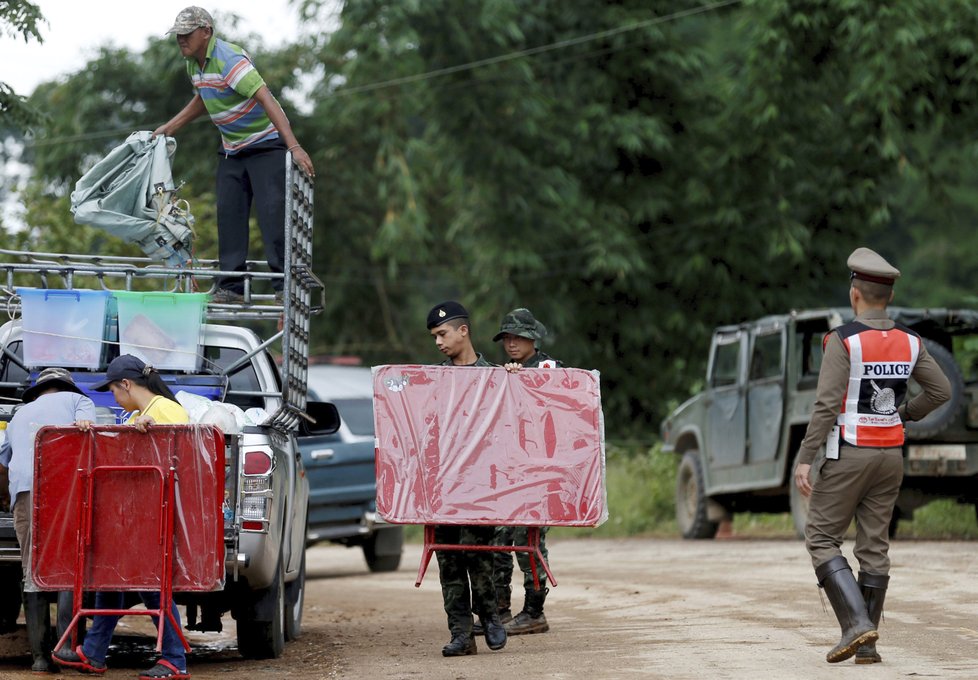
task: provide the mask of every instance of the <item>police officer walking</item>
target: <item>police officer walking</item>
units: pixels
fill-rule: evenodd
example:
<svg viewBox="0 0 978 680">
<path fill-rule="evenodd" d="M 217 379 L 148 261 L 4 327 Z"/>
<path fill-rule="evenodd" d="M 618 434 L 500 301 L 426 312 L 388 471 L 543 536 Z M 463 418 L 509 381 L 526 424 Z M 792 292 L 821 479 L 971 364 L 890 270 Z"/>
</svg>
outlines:
<svg viewBox="0 0 978 680">
<path fill-rule="evenodd" d="M 546 587 L 546 571 L 538 570 L 539 589 L 535 588 L 529 553 L 517 552 L 517 561 L 523 574 L 523 582 L 525 593 L 523 609 L 513 618 L 511 612 L 511 584 L 513 572 L 513 558 L 511 552 L 496 552 L 494 558 L 494 574 L 493 578 L 499 615 L 508 634 L 513 635 L 543 633 L 550 629 L 544 613 L 544 602 L 549 591 Z M 518 308 L 508 313 L 502 320 L 499 331 L 492 339 L 496 342 L 501 341 L 509 360 L 505 365 L 508 371 L 516 372 L 523 368 L 555 368 L 563 365 L 537 348 L 537 342 L 546 336 L 546 329 L 527 308 Z M 528 545 L 528 527 L 498 527 L 493 542 L 494 546 Z M 545 540 L 547 527 L 540 527 L 540 551 L 549 564 Z"/>
<path fill-rule="evenodd" d="M 443 657 L 477 654 L 477 649 L 473 634 L 473 612 L 478 615 L 485 626 L 486 645 L 492 650 L 502 649 L 506 643 L 507 635 L 497 615 L 493 586 L 493 555 L 486 551 L 436 551 L 444 605 L 452 640 L 442 650 Z M 438 348 L 448 358 L 440 365 L 455 366 L 494 367 L 473 349 L 468 312 L 459 302 L 447 301 L 432 308 L 427 317 L 427 326 Z M 495 530 L 494 526 L 478 526 L 440 525 L 435 527 L 435 541 L 442 544 L 491 545 Z"/>
<path fill-rule="evenodd" d="M 850 303 L 856 315 L 853 320 L 826 335 L 813 415 L 798 453 L 794 481 L 802 494 L 811 497 L 805 539 L 819 586 L 825 591 L 841 627 L 841 640 L 825 657 L 833 664 L 856 655 L 856 663 L 881 662 L 875 643 L 889 578 L 888 529 L 903 476 L 903 421 L 921 419 L 950 397 L 950 384 L 917 333 L 890 320 L 885 309 L 893 298 L 893 284 L 901 273 L 878 254 L 867 248 L 857 248 L 846 261 L 851 272 Z M 840 549 L 844 534 L 854 517 L 857 529 L 854 550 L 860 568 L 858 583 Z M 923 392 L 906 402 L 909 376 L 921 386 Z M 812 464 L 824 443 L 825 457 L 819 459 L 811 482 Z"/>
</svg>

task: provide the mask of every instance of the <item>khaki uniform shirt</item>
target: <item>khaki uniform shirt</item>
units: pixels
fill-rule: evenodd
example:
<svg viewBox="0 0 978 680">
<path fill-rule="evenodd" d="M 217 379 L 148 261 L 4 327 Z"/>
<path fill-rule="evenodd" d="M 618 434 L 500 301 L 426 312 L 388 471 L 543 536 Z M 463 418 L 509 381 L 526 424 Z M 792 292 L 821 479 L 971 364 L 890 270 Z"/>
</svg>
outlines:
<svg viewBox="0 0 978 680">
<path fill-rule="evenodd" d="M 838 333 L 832 332 L 826 344 L 818 380 L 815 405 L 806 434 L 798 453 L 798 464 L 811 464 L 820 448 L 825 442 L 830 431 L 837 421 L 848 384 L 850 369 L 850 357 Z M 899 407 L 898 412 L 903 420 L 919 420 L 950 398 L 950 383 L 937 363 L 927 350 L 925 345 L 921 342 L 917 360 L 911 375 L 924 391 Z M 873 329 L 888 330 L 896 326 L 884 310 L 871 309 L 856 317 L 854 321 L 860 322 Z"/>
</svg>

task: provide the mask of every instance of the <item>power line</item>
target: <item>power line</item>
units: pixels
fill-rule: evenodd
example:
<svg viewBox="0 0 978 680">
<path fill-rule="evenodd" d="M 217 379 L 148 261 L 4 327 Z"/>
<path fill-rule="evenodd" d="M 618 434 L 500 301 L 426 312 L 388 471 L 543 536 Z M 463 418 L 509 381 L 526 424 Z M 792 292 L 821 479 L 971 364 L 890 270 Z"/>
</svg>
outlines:
<svg viewBox="0 0 978 680">
<path fill-rule="evenodd" d="M 475 61 L 384 81 L 333 91 L 333 96 L 348 95 L 418 82 L 456 73 L 472 70 L 486 66 L 535 55 L 593 41 L 714 10 L 740 3 L 743 0 L 722 0 L 710 4 L 635 23 L 556 42 Z"/>
</svg>

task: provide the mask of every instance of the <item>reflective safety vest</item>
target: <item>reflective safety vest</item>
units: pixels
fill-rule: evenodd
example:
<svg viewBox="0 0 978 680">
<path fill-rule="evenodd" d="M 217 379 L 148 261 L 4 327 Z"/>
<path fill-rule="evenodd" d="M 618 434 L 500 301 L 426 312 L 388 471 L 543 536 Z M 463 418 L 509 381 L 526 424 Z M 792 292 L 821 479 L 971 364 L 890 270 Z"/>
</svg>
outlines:
<svg viewBox="0 0 978 680">
<path fill-rule="evenodd" d="M 850 375 L 841 410 L 837 422 L 840 427 L 840 441 L 852 446 L 888 448 L 902 446 L 904 439 L 903 424 L 897 410 L 906 397 L 908 381 L 918 358 L 921 342 L 919 335 L 901 325 L 887 330 L 874 329 L 859 322 L 852 322 L 839 327 L 837 331 L 850 357 Z"/>
</svg>

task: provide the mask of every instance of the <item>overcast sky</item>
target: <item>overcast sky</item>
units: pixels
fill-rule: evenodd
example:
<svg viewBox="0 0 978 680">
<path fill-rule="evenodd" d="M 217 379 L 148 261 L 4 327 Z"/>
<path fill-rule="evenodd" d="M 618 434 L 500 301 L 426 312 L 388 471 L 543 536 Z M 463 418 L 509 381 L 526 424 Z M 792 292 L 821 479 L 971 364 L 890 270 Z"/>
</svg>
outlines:
<svg viewBox="0 0 978 680">
<path fill-rule="evenodd" d="M 162 37 L 171 26 L 177 13 L 187 5 L 188 0 L 158 0 L 154 2 L 134 2 L 130 0 L 34 0 L 48 23 L 40 26 L 43 43 L 27 42 L 0 34 L 0 80 L 12 86 L 19 95 L 29 95 L 39 83 L 76 70 L 96 53 L 98 48 L 108 44 L 137 51 L 144 49 L 150 36 Z M 296 12 L 286 0 L 263 0 L 259 2 L 235 0 L 202 0 L 199 5 L 218 17 L 217 31 L 220 35 L 219 15 L 234 13 L 242 19 L 236 34 L 257 33 L 267 46 L 275 46 L 296 32 L 298 23 Z"/>
</svg>

